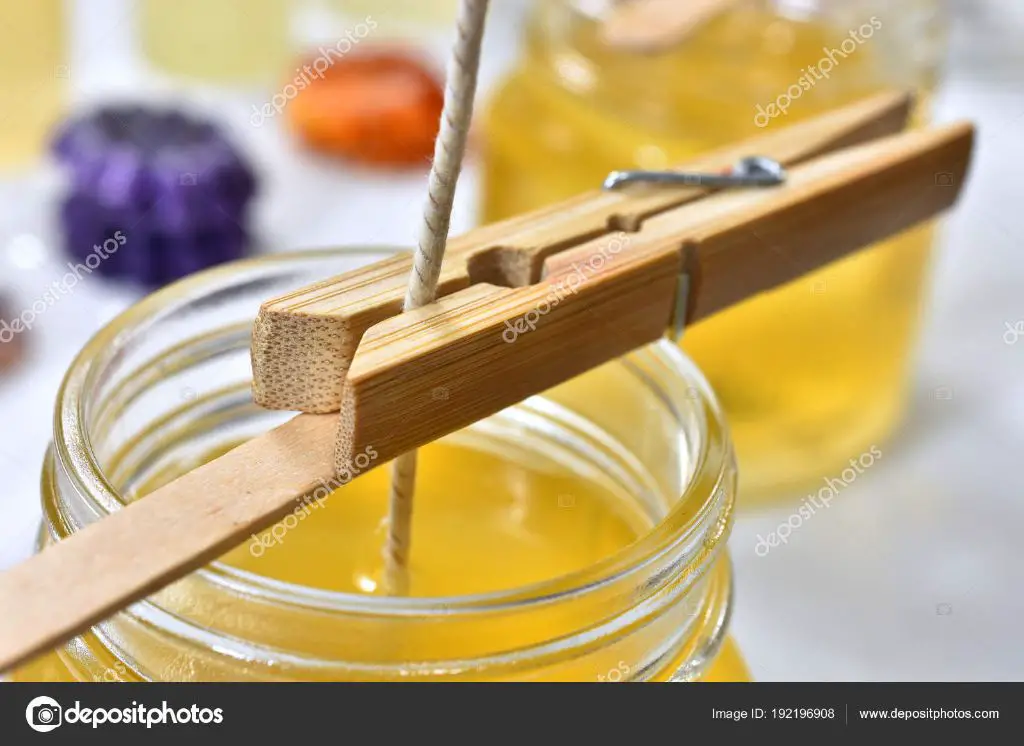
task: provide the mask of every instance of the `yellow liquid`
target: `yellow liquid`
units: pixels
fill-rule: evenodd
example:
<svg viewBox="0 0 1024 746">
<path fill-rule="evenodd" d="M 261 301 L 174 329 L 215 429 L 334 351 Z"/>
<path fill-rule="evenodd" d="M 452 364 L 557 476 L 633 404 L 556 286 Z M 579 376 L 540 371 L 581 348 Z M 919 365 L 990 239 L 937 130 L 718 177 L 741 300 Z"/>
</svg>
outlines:
<svg viewBox="0 0 1024 746">
<path fill-rule="evenodd" d="M 610 171 L 633 167 L 658 169 L 685 162 L 699 153 L 761 133 L 766 128 L 783 127 L 888 87 L 869 39 L 838 60 L 828 79 L 816 80 L 806 67 L 818 64 L 826 47 L 841 51 L 845 33 L 740 8 L 712 22 L 679 48 L 656 56 L 617 54 L 600 47 L 592 29 L 582 28 L 562 47 L 534 38 L 522 67 L 504 84 L 485 116 L 486 147 L 483 217 L 488 223 L 596 188 Z M 804 487 L 842 468 L 886 435 L 900 419 L 907 364 L 921 301 L 932 236 L 931 228 L 920 228 L 688 328 L 682 345 L 711 381 L 726 409 L 739 458 L 744 499 Z M 784 116 L 756 118 L 759 106 L 768 107 L 793 84 L 800 88 Z"/>
<path fill-rule="evenodd" d="M 585 480 L 553 460 L 516 460 L 505 453 L 438 442 L 421 450 L 414 520 L 410 593 L 417 596 L 449 597 L 521 587 L 587 568 L 628 546 L 651 527 L 649 518 L 601 483 Z M 266 577 L 327 590 L 376 595 L 382 593 L 384 522 L 386 516 L 389 469 L 385 467 L 372 470 L 318 502 L 297 511 L 289 529 L 284 522 L 225 556 L 221 561 Z M 445 660 L 444 639 L 435 630 L 397 640 L 378 627 L 376 631 L 352 630 L 362 648 L 389 650 L 399 643 L 431 659 Z M 711 681 L 749 680 L 745 663 L 729 640 L 705 677 Z M 54 653 L 17 672 L 16 680 L 69 681 L 71 672 Z M 509 620 L 508 634 L 528 637 L 544 630 L 523 629 L 519 620 Z M 280 632 L 277 639 L 301 638 L 312 634 L 307 627 Z M 111 668 L 120 678 L 131 679 L 125 667 L 113 661 Z M 500 650 L 502 640 L 482 639 L 481 645 Z M 193 664 L 189 674 L 202 681 L 201 664 Z M 173 588 L 162 597 L 163 602 L 177 603 Z M 473 627 L 457 634 L 473 634 Z"/>
<path fill-rule="evenodd" d="M 614 497 L 597 485 L 581 480 L 568 471 L 533 471 L 490 452 L 437 444 L 420 452 L 412 536 L 415 542 L 410 561 L 410 596 L 470 595 L 528 585 L 586 568 L 632 543 L 648 526 L 643 514 L 619 514 Z M 383 559 L 390 469 L 377 468 L 342 488 L 320 504 L 310 503 L 308 516 L 278 543 L 270 531 L 260 537 L 268 546 L 257 558 L 247 544 L 223 558 L 229 564 L 276 579 L 334 591 L 383 594 Z"/>
<path fill-rule="evenodd" d="M 370 15 L 380 23 L 417 24 L 431 24 L 454 23 L 457 7 L 457 0 L 330 0 L 345 16 L 362 18 Z"/>
<path fill-rule="evenodd" d="M 261 82 L 272 81 L 290 72 L 289 0 L 141 0 L 140 7 L 142 42 L 145 53 L 153 64 L 171 74 L 215 82 Z"/>
<path fill-rule="evenodd" d="M 71 74 L 67 61 L 64 4 L 61 0 L 0 0 L 0 166 L 20 166 L 30 163 L 41 155 L 51 131 L 61 112 Z"/>
</svg>

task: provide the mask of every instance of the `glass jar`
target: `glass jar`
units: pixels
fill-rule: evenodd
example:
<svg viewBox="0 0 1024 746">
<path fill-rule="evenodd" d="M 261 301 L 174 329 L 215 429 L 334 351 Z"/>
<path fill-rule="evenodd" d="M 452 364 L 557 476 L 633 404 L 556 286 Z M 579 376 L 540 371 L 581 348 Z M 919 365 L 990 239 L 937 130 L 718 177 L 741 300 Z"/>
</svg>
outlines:
<svg viewBox="0 0 1024 746">
<path fill-rule="evenodd" d="M 462 455 L 490 457 L 496 464 L 487 475 L 467 472 L 447 492 L 461 491 L 472 502 L 483 501 L 496 473 L 508 475 L 510 494 L 499 516 L 523 531 L 538 522 L 562 523 L 562 538 L 578 546 L 601 543 L 608 522 L 581 502 L 590 486 L 617 501 L 616 509 L 646 526 L 635 537 L 588 566 L 526 585 L 466 594 L 401 598 L 335 591 L 290 580 L 259 558 L 312 540 L 309 517 L 281 547 L 265 547 L 258 538 L 15 673 L 17 680 L 557 680 L 745 680 L 748 672 L 726 633 L 731 607 L 731 577 L 725 544 L 731 525 L 735 480 L 734 458 L 720 410 L 700 373 L 676 346 L 666 341 L 628 355 L 442 440 L 439 447 L 463 449 Z M 251 402 L 249 350 L 251 323 L 261 300 L 390 255 L 383 250 L 334 250 L 274 256 L 209 270 L 152 295 L 101 330 L 73 363 L 58 395 L 54 439 L 43 468 L 41 545 L 61 539 L 217 453 L 278 424 L 290 415 L 258 408 Z M 429 445 L 417 494 L 417 516 L 430 516 Z M 458 557 L 450 572 L 470 574 L 490 557 L 485 547 L 478 557 Z M 571 487 L 533 493 L 530 480 L 543 477 Z M 415 528 L 412 567 L 430 542 Z M 387 473 L 387 468 L 367 472 L 343 491 Z M 333 507 L 355 503 L 348 494 Z"/>
<path fill-rule="evenodd" d="M 484 219 L 494 221 L 598 187 L 610 171 L 626 168 L 660 169 L 683 163 L 700 153 L 808 118 L 886 88 L 910 88 L 919 92 L 915 120 L 926 122 L 945 38 L 943 6 L 939 0 L 741 0 L 670 49 L 650 54 L 611 48 L 601 41 L 610 1 L 540 0 L 534 4 L 523 60 L 498 91 L 484 116 Z M 924 226 L 720 314 L 688 330 L 681 344 L 710 379 L 727 412 L 741 467 L 744 499 L 798 489 L 840 469 L 892 430 L 902 411 L 906 374 L 924 288 L 933 230 Z"/>
<path fill-rule="evenodd" d="M 0 0 L 0 111 L 0 167 L 21 167 L 34 162 L 42 155 L 51 129 L 58 119 L 66 100 L 71 74 L 69 66 L 65 6 L 64 0 Z"/>
<path fill-rule="evenodd" d="M 144 54 L 154 66 L 170 74 L 198 80 L 220 83 L 264 83 L 274 81 L 288 70 L 291 53 L 291 0 L 140 0 L 141 43 Z"/>
<path fill-rule="evenodd" d="M 364 23 L 373 32 L 365 37 L 367 47 L 410 53 L 429 61 L 442 71 L 453 41 L 456 22 L 457 0 L 304 0 L 300 7 L 300 36 L 310 49 L 336 44 L 338 40 L 353 37 L 364 39 L 357 31 Z"/>
<path fill-rule="evenodd" d="M 422 33 L 425 28 L 451 27 L 455 22 L 457 6 L 457 0 L 328 0 L 343 16 L 360 19 L 369 16 L 373 17 L 380 26 L 382 33 L 388 36 L 401 37 Z"/>
</svg>

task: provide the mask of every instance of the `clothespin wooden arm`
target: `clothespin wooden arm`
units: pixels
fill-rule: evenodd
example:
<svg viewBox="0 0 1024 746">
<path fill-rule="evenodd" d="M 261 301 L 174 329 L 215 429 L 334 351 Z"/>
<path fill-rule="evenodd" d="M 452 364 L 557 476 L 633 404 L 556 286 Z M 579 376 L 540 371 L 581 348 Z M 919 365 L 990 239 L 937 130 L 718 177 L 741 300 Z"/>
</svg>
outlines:
<svg viewBox="0 0 1024 746">
<path fill-rule="evenodd" d="M 366 331 L 346 377 L 337 453 L 338 469 L 351 468 L 351 458 L 370 446 L 385 459 L 430 442 L 662 336 L 673 321 L 681 275 L 689 279 L 684 322 L 696 321 L 933 217 L 955 204 L 960 189 L 946 183 L 963 184 L 973 148 L 973 128 L 966 123 L 933 130 L 907 133 L 825 157 L 794 169 L 785 185 L 770 190 L 722 193 L 650 218 L 637 233 L 598 238 L 545 259 L 543 280 L 524 288 L 505 288 L 480 283 L 424 308 L 386 320 Z M 443 386 L 449 394 L 440 402 L 431 392 Z"/>
<path fill-rule="evenodd" d="M 411 262 L 404 254 L 265 302 L 254 325 L 252 352 L 254 401 L 266 408 L 316 413 L 337 412 L 341 405 L 343 380 L 362 337 L 371 326 L 400 313 Z M 521 287 L 538 281 L 544 261 L 552 254 L 618 230 L 635 231 L 647 218 L 708 196 L 710 190 L 687 186 L 591 192 L 559 204 L 478 229 L 450 241 L 437 290 L 440 298 L 480 282 Z M 681 170 L 716 173 L 729 168 L 748 155 L 763 155 L 791 167 L 828 153 L 899 132 L 907 125 L 912 97 L 902 93 L 884 93 L 807 121 L 728 146 L 686 164 Z"/>
</svg>

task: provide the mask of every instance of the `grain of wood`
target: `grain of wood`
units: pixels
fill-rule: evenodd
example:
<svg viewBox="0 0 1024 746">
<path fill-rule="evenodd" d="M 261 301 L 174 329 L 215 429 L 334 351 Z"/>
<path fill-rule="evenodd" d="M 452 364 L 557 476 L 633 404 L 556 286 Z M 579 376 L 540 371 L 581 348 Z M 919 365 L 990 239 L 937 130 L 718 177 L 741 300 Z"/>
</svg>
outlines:
<svg viewBox="0 0 1024 746">
<path fill-rule="evenodd" d="M 105 518 L 87 526 L 0 576 L 0 673 L 5 672 L 83 632 L 118 611 L 197 569 L 301 506 L 301 498 L 325 485 L 336 486 L 333 443 L 339 416 L 304 414 L 204 465 Z"/>
<path fill-rule="evenodd" d="M 349 370 L 342 412 L 338 464 L 349 465 L 353 454 L 372 444 L 384 459 L 440 438 L 662 335 L 671 318 L 679 272 L 685 267 L 691 279 L 687 323 L 694 322 L 934 217 L 956 203 L 958 186 L 964 183 L 973 148 L 974 129 L 966 123 L 907 133 L 839 153 L 794 168 L 784 186 L 761 191 L 725 192 L 649 219 L 637 234 L 622 234 L 620 248 L 611 250 L 606 236 L 548 258 L 544 281 L 521 289 L 476 285 L 422 309 L 381 322 L 366 333 Z M 445 386 L 450 396 L 438 402 L 431 391 Z"/>
<path fill-rule="evenodd" d="M 344 377 L 363 335 L 369 327 L 401 312 L 405 287 L 412 268 L 411 256 L 401 255 L 264 302 L 255 323 L 252 348 L 254 399 L 265 408 L 316 413 L 337 412 L 341 406 Z M 691 187 L 657 187 L 608 192 L 596 190 L 534 212 L 474 230 L 449 242 L 436 293 L 440 298 L 480 282 L 519 287 L 538 281 L 545 258 L 568 247 L 619 229 L 634 231 L 650 217 L 707 196 L 710 191 Z M 680 170 L 714 172 L 730 167 L 743 157 L 756 154 L 774 158 L 787 167 L 904 130 L 913 101 L 908 94 L 893 92 L 879 94 L 804 122 L 724 147 L 680 166 Z"/>
</svg>

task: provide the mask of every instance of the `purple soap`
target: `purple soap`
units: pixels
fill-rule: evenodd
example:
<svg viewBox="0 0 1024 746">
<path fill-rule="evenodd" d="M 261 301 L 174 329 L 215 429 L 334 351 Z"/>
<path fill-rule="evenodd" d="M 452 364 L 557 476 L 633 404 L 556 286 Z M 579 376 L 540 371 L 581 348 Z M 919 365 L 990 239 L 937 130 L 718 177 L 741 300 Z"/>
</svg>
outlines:
<svg viewBox="0 0 1024 746">
<path fill-rule="evenodd" d="M 243 257 L 250 247 L 249 208 L 257 186 L 254 170 L 216 125 L 175 111 L 119 106 L 107 107 L 63 124 L 53 141 L 52 152 L 67 171 L 70 188 L 61 205 L 60 218 L 66 250 L 76 263 L 85 263 L 90 272 L 137 281 L 149 286 L 159 286 L 208 267 Z"/>
</svg>

